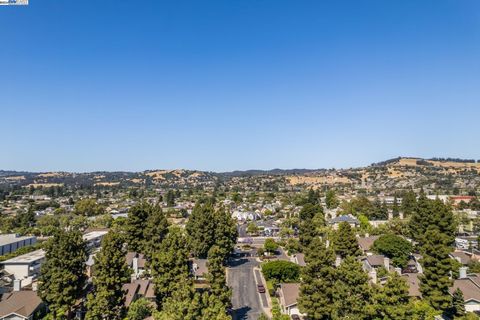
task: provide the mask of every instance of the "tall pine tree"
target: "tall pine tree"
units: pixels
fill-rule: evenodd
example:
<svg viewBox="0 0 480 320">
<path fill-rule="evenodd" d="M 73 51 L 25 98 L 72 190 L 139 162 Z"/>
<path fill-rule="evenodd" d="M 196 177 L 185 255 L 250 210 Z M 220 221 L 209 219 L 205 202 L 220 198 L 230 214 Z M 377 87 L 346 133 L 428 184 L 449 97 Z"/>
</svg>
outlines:
<svg viewBox="0 0 480 320">
<path fill-rule="evenodd" d="M 87 259 L 86 245 L 82 238 L 81 232 L 75 231 L 71 231 L 57 230 L 53 237 L 47 241 L 44 247 L 45 251 L 46 262 L 42 266 L 38 290 L 39 297 L 47 304 L 54 319 L 61 319 L 70 315 L 71 310 L 77 299 L 81 296 L 81 292 L 86 280 L 85 269 L 85 263 Z"/>
<path fill-rule="evenodd" d="M 109 319 L 115 320 L 122 319 L 125 313 L 124 306 L 124 293 L 121 286 L 129 280 L 129 271 L 125 261 L 126 250 L 124 244 L 122 236 L 114 230 L 109 231 L 102 240 L 102 247 L 95 257 L 94 272 L 93 279 L 94 291 L 88 295 L 86 320 Z"/>
<path fill-rule="evenodd" d="M 333 246 L 334 244 L 335 253 L 341 257 L 341 258 L 345 258 L 350 256 L 355 257 L 359 256 L 361 253 L 356 236 L 354 231 L 351 227 L 347 222 L 341 222 L 338 229 L 334 236 L 334 241 Z"/>
</svg>

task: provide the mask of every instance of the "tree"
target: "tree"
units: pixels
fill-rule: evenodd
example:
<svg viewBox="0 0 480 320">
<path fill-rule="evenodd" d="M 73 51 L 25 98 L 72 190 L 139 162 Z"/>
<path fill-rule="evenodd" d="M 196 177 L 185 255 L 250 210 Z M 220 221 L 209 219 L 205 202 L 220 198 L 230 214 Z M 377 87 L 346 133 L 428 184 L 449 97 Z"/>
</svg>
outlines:
<svg viewBox="0 0 480 320">
<path fill-rule="evenodd" d="M 44 247 L 46 260 L 41 269 L 41 274 L 39 281 L 38 293 L 40 298 L 47 304 L 55 319 L 60 319 L 69 316 L 71 310 L 77 299 L 80 295 L 86 279 L 85 272 L 85 263 L 87 259 L 86 246 L 79 231 L 69 231 L 57 230 L 53 237 L 48 240 Z"/>
<path fill-rule="evenodd" d="M 349 256 L 355 257 L 360 255 L 361 253 L 356 236 L 355 235 L 354 231 L 351 227 L 347 222 L 342 222 L 339 226 L 338 230 L 334 237 L 334 243 L 333 243 L 335 250 L 336 254 L 340 256 L 341 258 L 345 258 Z"/>
<path fill-rule="evenodd" d="M 269 253 L 273 254 L 274 253 L 278 250 L 279 246 L 275 241 L 275 240 L 271 238 L 267 238 L 265 241 L 264 246 L 264 250 Z"/>
<path fill-rule="evenodd" d="M 406 267 L 409 259 L 410 254 L 413 249 L 411 243 L 402 237 L 395 235 L 391 234 L 387 234 L 379 237 L 374 243 L 372 249 L 376 252 L 384 255 L 391 259 L 394 266 L 399 267 Z"/>
<path fill-rule="evenodd" d="M 86 198 L 87 199 L 82 199 L 76 202 L 74 208 L 73 213 L 78 215 L 89 216 L 96 216 L 101 215 L 105 213 L 105 209 L 102 205 L 96 204 L 98 203 L 94 200 L 96 199 Z"/>
<path fill-rule="evenodd" d="M 405 217 L 409 217 L 416 210 L 417 206 L 417 198 L 415 193 L 411 190 L 406 192 L 402 195 L 401 211 L 403 212 L 404 216 Z"/>
<path fill-rule="evenodd" d="M 295 263 L 289 261 L 279 260 L 274 261 L 270 261 L 263 264 L 261 268 L 263 274 L 267 280 L 273 280 L 278 283 L 285 282 L 294 282 L 299 280 L 300 272 L 300 266 Z"/>
<path fill-rule="evenodd" d="M 238 234 L 235 221 L 234 221 L 229 213 L 222 208 L 216 211 L 214 209 L 212 203 L 200 204 L 198 203 L 193 210 L 191 215 L 187 223 L 186 228 L 192 250 L 194 255 L 201 258 L 206 258 L 209 250 L 214 245 L 218 245 L 224 254 L 224 258 L 225 260 L 235 246 Z"/>
<path fill-rule="evenodd" d="M 125 226 L 126 239 L 128 246 L 129 250 L 137 252 L 142 252 L 144 248 L 144 244 L 145 238 L 144 233 L 147 228 L 147 221 L 150 214 L 151 209 L 151 205 L 146 202 L 142 202 L 130 208 Z"/>
<path fill-rule="evenodd" d="M 371 298 L 371 290 L 368 281 L 368 275 L 363 271 L 361 263 L 352 256 L 347 256 L 336 270 L 336 280 L 334 286 L 333 299 L 334 297 L 334 306 L 332 314 L 332 319 L 367 319 L 368 313 L 368 308 Z"/>
<path fill-rule="evenodd" d="M 226 285 L 226 277 L 224 264 L 224 258 L 222 250 L 218 246 L 214 245 L 209 251 L 208 256 L 208 274 L 207 278 L 210 285 L 210 292 L 215 296 L 222 302 L 224 306 L 224 310 L 231 305 L 231 292 L 230 288 Z"/>
<path fill-rule="evenodd" d="M 151 206 L 148 215 L 145 228 L 143 234 L 144 240 L 144 247 L 143 251 L 149 260 L 157 250 L 168 232 L 168 228 L 169 224 L 166 216 L 162 210 L 158 205 L 154 205 L 156 206 Z"/>
<path fill-rule="evenodd" d="M 334 209 L 338 207 L 339 203 L 339 201 L 336 195 L 336 194 L 335 190 L 331 189 L 329 189 L 326 193 L 326 200 L 325 198 L 326 205 L 328 209 Z"/>
<path fill-rule="evenodd" d="M 335 271 L 333 267 L 335 258 L 333 253 L 330 248 L 326 248 L 325 243 L 319 238 L 314 238 L 305 252 L 306 265 L 302 271 L 299 302 L 301 312 L 306 313 L 309 319 L 316 320 L 329 320 L 333 310 L 333 290 L 335 279 Z"/>
<path fill-rule="evenodd" d="M 461 317 L 465 316 L 466 313 L 465 308 L 465 302 L 464 297 L 462 292 L 458 287 L 454 292 L 452 297 L 452 301 L 451 314 L 452 315 L 456 318 L 457 317 Z"/>
<path fill-rule="evenodd" d="M 387 282 L 382 286 L 377 288 L 374 297 L 374 308 L 375 319 L 387 319 L 396 320 L 411 319 L 413 307 L 410 302 L 408 294 L 409 290 L 407 282 L 400 276 L 396 273 L 391 273 L 388 278 Z"/>
<path fill-rule="evenodd" d="M 175 192 L 174 194 L 173 190 L 168 190 L 167 194 L 166 195 L 166 199 L 167 207 L 174 207 L 175 205 Z"/>
<path fill-rule="evenodd" d="M 121 234 L 112 229 L 104 237 L 102 241 L 102 248 L 96 255 L 94 259 L 95 263 L 95 267 L 93 279 L 94 291 L 88 295 L 86 319 L 123 319 L 124 313 L 124 293 L 122 289 L 123 284 L 129 280 L 129 271 L 125 261 L 126 252 Z"/>
<path fill-rule="evenodd" d="M 299 224 L 299 241 L 303 248 L 307 248 L 312 239 L 319 236 L 319 228 L 325 225 L 322 206 L 315 204 L 307 203 L 302 209 L 299 214 L 300 223 Z"/>
<path fill-rule="evenodd" d="M 246 232 L 251 235 L 254 235 L 258 233 L 258 228 L 254 221 L 250 222 L 249 222 L 247 226 Z"/>
<path fill-rule="evenodd" d="M 452 261 L 449 257 L 450 247 L 446 244 L 450 241 L 448 236 L 432 228 L 426 232 L 425 239 L 425 243 L 422 249 L 423 259 L 422 258 L 423 274 L 421 277 L 420 290 L 424 299 L 426 299 L 435 309 L 445 311 L 451 305 L 451 298 L 449 292 L 449 287 L 451 286 L 450 273 L 452 265 Z"/>
<path fill-rule="evenodd" d="M 178 283 L 189 276 L 188 261 L 189 253 L 185 246 L 187 240 L 181 229 L 177 227 L 171 227 L 169 232 L 161 244 L 158 251 L 153 255 L 151 263 L 151 268 L 157 301 L 157 303 L 160 307 L 165 302 L 167 298 L 172 297 Z"/>
<path fill-rule="evenodd" d="M 145 298 L 141 298 L 136 300 L 129 306 L 128 312 L 126 318 L 126 320 L 143 320 L 152 315 L 152 307 L 151 302 L 150 302 Z"/>
<path fill-rule="evenodd" d="M 393 218 L 395 218 L 399 217 L 400 210 L 400 206 L 399 208 L 397 197 L 395 195 L 394 200 L 392 207 L 392 214 Z"/>
</svg>

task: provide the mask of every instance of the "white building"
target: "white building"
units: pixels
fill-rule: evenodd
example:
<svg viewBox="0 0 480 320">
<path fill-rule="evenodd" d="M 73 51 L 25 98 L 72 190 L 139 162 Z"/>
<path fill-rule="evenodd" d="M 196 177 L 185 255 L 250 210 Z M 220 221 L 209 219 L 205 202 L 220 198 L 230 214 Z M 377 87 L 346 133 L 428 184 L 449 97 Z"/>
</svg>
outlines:
<svg viewBox="0 0 480 320">
<path fill-rule="evenodd" d="M 0 263 L 4 266 L 4 270 L 10 274 L 14 275 L 15 279 L 22 280 L 26 279 L 30 277 L 34 277 L 38 275 L 40 271 L 40 267 L 45 260 L 45 251 L 41 249 L 22 255 L 18 256 Z"/>
<path fill-rule="evenodd" d="M 15 251 L 23 247 L 35 244 L 37 240 L 35 236 L 19 236 L 16 234 L 6 234 L 4 235 L 0 235 L 0 255 L 6 255 Z"/>
</svg>

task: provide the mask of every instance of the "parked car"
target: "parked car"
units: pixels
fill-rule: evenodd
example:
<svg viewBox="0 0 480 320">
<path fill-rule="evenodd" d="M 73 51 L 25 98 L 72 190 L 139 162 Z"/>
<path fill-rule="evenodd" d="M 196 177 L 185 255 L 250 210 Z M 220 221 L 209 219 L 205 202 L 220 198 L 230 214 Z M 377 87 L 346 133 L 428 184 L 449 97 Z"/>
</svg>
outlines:
<svg viewBox="0 0 480 320">
<path fill-rule="evenodd" d="M 264 286 L 260 284 L 258 286 L 257 284 L 257 289 L 259 293 L 265 293 L 266 291 Z"/>
</svg>

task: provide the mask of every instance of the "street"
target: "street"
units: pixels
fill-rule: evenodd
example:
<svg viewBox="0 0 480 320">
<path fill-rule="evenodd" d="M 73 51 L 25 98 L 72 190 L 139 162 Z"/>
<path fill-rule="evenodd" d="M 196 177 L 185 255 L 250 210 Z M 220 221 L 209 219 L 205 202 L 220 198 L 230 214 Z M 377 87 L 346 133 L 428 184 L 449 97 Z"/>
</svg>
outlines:
<svg viewBox="0 0 480 320">
<path fill-rule="evenodd" d="M 233 319 L 236 320 L 257 320 L 258 318 L 263 312 L 262 306 L 259 295 L 257 291 L 257 285 L 254 277 L 253 268 L 259 265 L 255 258 L 247 257 L 238 257 L 230 261 L 229 265 L 227 282 L 232 289 Z"/>
</svg>

